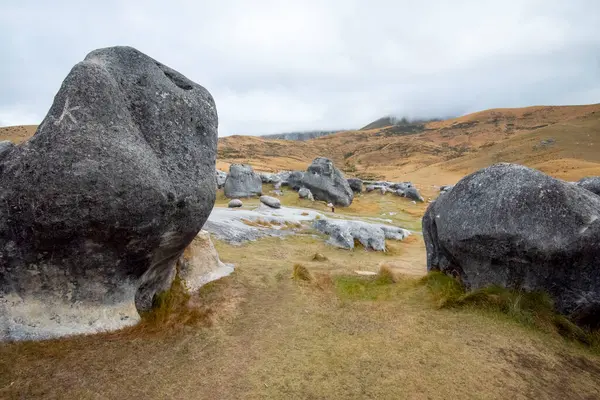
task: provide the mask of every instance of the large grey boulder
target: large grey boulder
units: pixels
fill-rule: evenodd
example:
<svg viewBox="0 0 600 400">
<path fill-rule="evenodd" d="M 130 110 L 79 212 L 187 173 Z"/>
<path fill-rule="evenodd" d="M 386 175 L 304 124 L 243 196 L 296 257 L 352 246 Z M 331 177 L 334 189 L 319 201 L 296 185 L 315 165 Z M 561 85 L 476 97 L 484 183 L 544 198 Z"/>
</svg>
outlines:
<svg viewBox="0 0 600 400">
<path fill-rule="evenodd" d="M 224 193 L 227 198 L 241 198 L 259 196 L 262 194 L 262 182 L 260 176 L 254 172 L 250 165 L 242 164 L 231 164 L 230 167 L 229 173 L 225 182 L 224 189 Z"/>
<path fill-rule="evenodd" d="M 220 189 L 224 187 L 227 176 L 227 173 L 223 171 L 217 170 L 216 169 L 216 174 L 215 176 L 217 188 Z"/>
<path fill-rule="evenodd" d="M 355 193 L 361 193 L 363 190 L 363 183 L 361 179 L 355 178 L 348 178 L 347 180 L 351 190 Z"/>
<path fill-rule="evenodd" d="M 271 208 L 281 208 L 281 203 L 279 199 L 269 196 L 264 195 L 260 197 L 260 202 Z"/>
<path fill-rule="evenodd" d="M 423 218 L 423 230 L 427 254 L 427 268 L 458 276 L 469 290 L 491 285 L 496 285 L 528 291 L 541 290 L 548 292 L 554 300 L 557 310 L 584 324 L 597 324 L 600 319 L 600 221 L 600 197 L 580 187 L 550 177 L 538 171 L 514 164 L 497 164 L 468 175 L 429 206 Z"/>
<path fill-rule="evenodd" d="M 580 180 L 576 183 L 577 185 L 586 189 L 597 195 L 600 195 L 600 177 L 585 177 Z"/>
<path fill-rule="evenodd" d="M 262 183 L 277 183 L 281 182 L 281 178 L 276 174 L 264 172 L 260 172 L 259 175 L 261 179 Z"/>
<path fill-rule="evenodd" d="M 215 201 L 215 165 L 217 138 L 217 114 L 214 101 L 207 90 L 170 68 L 130 47 L 114 47 L 93 51 L 72 69 L 62 84 L 46 117 L 30 140 L 14 148 L 0 160 L 0 339 L 36 339 L 117 329 L 134 324 L 139 320 L 138 310 L 149 310 L 156 293 L 169 288 L 176 271 L 176 261 L 204 224 Z"/>
<path fill-rule="evenodd" d="M 338 220 L 322 218 L 314 221 L 313 226 L 317 230 L 330 236 L 329 243 L 335 246 L 347 249 L 353 249 L 357 241 L 366 249 L 370 249 L 378 251 L 386 251 L 385 239 L 402 240 L 411 234 L 410 232 L 402 228 L 379 224 L 374 224 L 361 221 L 349 220 Z"/>
<path fill-rule="evenodd" d="M 348 206 L 352 203 L 354 194 L 343 174 L 336 168 L 331 160 L 323 157 L 317 157 L 308 168 L 302 180 L 303 186 L 310 189 L 315 199 L 330 202 L 336 205 L 344 206 Z"/>
</svg>

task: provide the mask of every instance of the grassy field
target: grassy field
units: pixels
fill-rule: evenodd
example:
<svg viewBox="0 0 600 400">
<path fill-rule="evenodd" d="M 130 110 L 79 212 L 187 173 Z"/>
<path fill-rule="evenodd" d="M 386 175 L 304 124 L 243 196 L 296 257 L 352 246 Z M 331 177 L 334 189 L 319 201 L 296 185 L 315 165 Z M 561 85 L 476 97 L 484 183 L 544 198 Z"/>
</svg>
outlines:
<svg viewBox="0 0 600 400">
<path fill-rule="evenodd" d="M 307 233 L 285 238 L 267 238 L 237 247 L 215 240 L 222 261 L 236 264 L 235 274 L 204 287 L 158 325 L 148 316 L 142 325 L 115 333 L 35 343 L 0 344 L 0 398 L 155 399 L 446 399 L 450 398 L 517 399 L 600 399 L 600 356 L 596 350 L 562 338 L 558 333 L 526 324 L 503 312 L 481 307 L 440 307 L 440 296 L 424 278 L 423 242 L 417 233 L 404 242 L 388 242 L 388 253 L 360 250 L 346 251 L 326 245 L 322 239 Z M 360 197 L 353 211 L 376 215 L 413 204 L 404 199 L 371 194 Z M 383 263 L 385 274 L 373 277 L 358 276 L 356 270 L 378 272 Z M 294 205 L 297 199 L 288 194 L 283 203 Z M 407 210 L 417 214 L 424 209 L 423 204 Z M 190 309 L 199 311 L 191 319 Z"/>
</svg>

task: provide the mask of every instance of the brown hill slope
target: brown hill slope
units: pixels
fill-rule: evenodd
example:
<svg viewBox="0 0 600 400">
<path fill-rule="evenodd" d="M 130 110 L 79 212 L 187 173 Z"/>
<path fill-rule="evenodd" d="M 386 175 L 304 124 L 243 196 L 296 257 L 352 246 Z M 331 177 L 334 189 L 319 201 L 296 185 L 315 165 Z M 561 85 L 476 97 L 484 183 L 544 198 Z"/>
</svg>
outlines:
<svg viewBox="0 0 600 400">
<path fill-rule="evenodd" d="M 466 174 L 499 161 L 516 162 L 531 166 L 565 179 L 577 179 L 586 175 L 600 175 L 600 157 L 594 146 L 600 146 L 600 104 L 577 106 L 540 106 L 511 109 L 495 109 L 483 111 L 452 119 L 426 123 L 417 128 L 411 125 L 409 132 L 402 127 L 386 127 L 368 130 L 342 132 L 302 142 L 270 139 L 248 136 L 232 136 L 219 139 L 218 167 L 225 170 L 232 161 L 249 163 L 259 170 L 274 171 L 285 169 L 303 169 L 317 156 L 328 156 L 348 174 L 366 178 L 389 179 L 409 179 L 425 184 L 453 183 Z M 22 141 L 34 133 L 36 126 L 0 128 L 0 140 Z"/>
</svg>

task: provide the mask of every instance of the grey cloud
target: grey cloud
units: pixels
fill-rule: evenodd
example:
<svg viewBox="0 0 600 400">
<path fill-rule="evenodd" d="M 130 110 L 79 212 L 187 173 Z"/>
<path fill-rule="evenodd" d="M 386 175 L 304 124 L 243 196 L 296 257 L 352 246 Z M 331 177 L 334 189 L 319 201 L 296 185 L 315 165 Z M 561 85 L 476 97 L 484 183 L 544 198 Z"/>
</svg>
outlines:
<svg viewBox="0 0 600 400">
<path fill-rule="evenodd" d="M 0 125 L 36 123 L 43 118 L 61 82 L 72 66 L 94 48 L 123 44 L 134 46 L 205 86 L 214 95 L 220 115 L 220 134 L 262 134 L 296 130 L 356 128 L 386 114 L 414 117 L 428 117 L 457 115 L 493 107 L 517 107 L 538 104 L 579 104 L 600 102 L 600 3 L 593 1 L 475 1 L 369 1 L 349 0 L 281 2 L 263 0 L 183 1 L 106 1 L 89 5 L 71 0 L 65 0 L 44 4 L 30 0 L 3 6 L 0 18 L 0 48 L 4 62 L 0 64 Z"/>
</svg>

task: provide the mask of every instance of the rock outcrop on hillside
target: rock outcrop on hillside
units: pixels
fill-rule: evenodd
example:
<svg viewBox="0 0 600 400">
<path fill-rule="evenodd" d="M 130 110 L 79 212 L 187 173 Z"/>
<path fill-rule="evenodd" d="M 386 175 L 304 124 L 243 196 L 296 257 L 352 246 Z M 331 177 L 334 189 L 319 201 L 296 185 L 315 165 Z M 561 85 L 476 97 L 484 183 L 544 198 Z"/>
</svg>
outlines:
<svg viewBox="0 0 600 400">
<path fill-rule="evenodd" d="M 262 181 L 260 176 L 256 173 L 255 173 L 250 165 L 242 164 L 231 164 L 229 172 L 224 187 L 224 193 L 227 198 L 244 198 L 256 196 L 260 196 L 262 193 Z"/>
<path fill-rule="evenodd" d="M 206 221 L 215 201 L 215 162 L 217 142 L 217 113 L 214 101 L 207 90 L 170 68 L 130 47 L 114 47 L 93 51 L 72 69 L 62 84 L 47 115 L 33 137 L 27 142 L 13 148 L 0 159 L 0 339 L 36 339 L 117 329 L 134 324 L 139 320 L 138 310 L 149 310 L 155 293 L 169 288 L 175 273 L 175 263 Z"/>
<path fill-rule="evenodd" d="M 427 268 L 458 276 L 469 290 L 491 285 L 496 285 L 528 291 L 540 290 L 548 292 L 554 300 L 557 310 L 583 324 L 597 324 L 600 319 L 600 210 L 600 197 L 585 189 L 550 177 L 538 171 L 514 164 L 497 164 L 467 176 L 431 204 L 423 218 L 423 230 L 427 253 Z"/>
<path fill-rule="evenodd" d="M 317 157 L 308 168 L 302 179 L 302 185 L 310 190 L 316 200 L 326 201 L 341 206 L 349 206 L 353 200 L 354 194 L 343 174 L 336 168 L 331 160 L 323 157 Z"/>
</svg>

